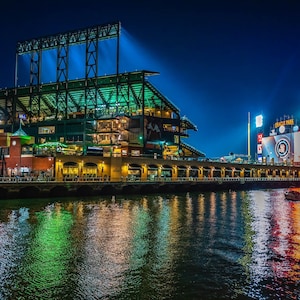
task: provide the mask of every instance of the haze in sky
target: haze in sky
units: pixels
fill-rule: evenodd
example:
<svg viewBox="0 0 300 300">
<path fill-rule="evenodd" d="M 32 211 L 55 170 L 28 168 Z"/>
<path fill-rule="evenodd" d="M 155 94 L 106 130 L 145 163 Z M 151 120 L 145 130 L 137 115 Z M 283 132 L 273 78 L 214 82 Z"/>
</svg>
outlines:
<svg viewBox="0 0 300 300">
<path fill-rule="evenodd" d="M 205 153 L 207 157 L 220 157 L 231 152 L 247 154 L 248 111 L 251 115 L 251 145 L 254 152 L 255 140 L 254 118 L 258 114 L 264 114 L 264 130 L 267 135 L 271 126 L 276 120 L 288 115 L 300 120 L 299 100 L 300 92 L 300 60 L 299 56 L 300 40 L 300 4 L 296 1 L 222 1 L 188 1 L 135 1 L 90 1 L 78 4 L 72 1 L 34 1 L 26 2 L 13 0 L 2 3 L 0 23 L 1 54 L 0 59 L 0 87 L 14 87 L 15 56 L 17 42 L 120 20 L 122 25 L 121 42 L 121 57 L 120 72 L 139 70 L 157 71 L 161 75 L 148 79 L 181 110 L 181 116 L 185 115 L 197 125 L 198 131 L 190 133 L 187 143 Z"/>
</svg>

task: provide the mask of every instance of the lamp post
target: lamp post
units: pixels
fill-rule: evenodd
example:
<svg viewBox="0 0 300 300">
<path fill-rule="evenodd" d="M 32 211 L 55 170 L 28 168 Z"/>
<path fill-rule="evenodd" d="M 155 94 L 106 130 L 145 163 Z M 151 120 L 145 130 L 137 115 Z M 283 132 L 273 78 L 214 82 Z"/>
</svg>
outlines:
<svg viewBox="0 0 300 300">
<path fill-rule="evenodd" d="M 251 150 L 250 139 L 251 141 L 250 136 L 251 129 L 250 122 L 250 112 L 248 112 L 248 163 L 250 162 L 251 156 Z"/>
</svg>

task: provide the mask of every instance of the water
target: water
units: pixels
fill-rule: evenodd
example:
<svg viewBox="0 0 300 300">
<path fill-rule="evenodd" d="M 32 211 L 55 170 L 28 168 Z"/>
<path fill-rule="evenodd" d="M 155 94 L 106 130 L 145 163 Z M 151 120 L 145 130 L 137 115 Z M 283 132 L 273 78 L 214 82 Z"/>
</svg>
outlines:
<svg viewBox="0 0 300 300">
<path fill-rule="evenodd" d="M 99 197 L 91 198 L 0 200 L 0 299 L 119 299 L 300 299 L 300 202 L 289 202 L 284 199 L 283 190 L 260 190 L 252 191 L 166 195 Z"/>
</svg>

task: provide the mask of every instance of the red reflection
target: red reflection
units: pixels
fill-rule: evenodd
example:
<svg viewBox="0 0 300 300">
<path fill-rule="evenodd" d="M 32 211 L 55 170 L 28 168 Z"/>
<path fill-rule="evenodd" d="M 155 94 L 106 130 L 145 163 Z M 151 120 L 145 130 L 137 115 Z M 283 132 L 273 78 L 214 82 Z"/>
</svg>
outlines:
<svg viewBox="0 0 300 300">
<path fill-rule="evenodd" d="M 300 255 L 300 202 L 294 202 L 283 199 L 274 205 L 274 210 L 271 234 L 270 241 L 271 239 L 270 248 L 273 252 L 273 256 L 270 264 L 273 271 L 275 280 L 277 279 L 284 278 L 291 282 L 297 282 L 300 278 L 299 273 L 300 265 L 299 267 Z"/>
</svg>

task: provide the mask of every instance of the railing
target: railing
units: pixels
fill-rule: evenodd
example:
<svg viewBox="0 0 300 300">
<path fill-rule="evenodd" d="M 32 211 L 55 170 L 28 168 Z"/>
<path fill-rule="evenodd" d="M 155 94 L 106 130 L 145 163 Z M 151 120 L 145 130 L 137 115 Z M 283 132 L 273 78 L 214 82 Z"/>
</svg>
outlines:
<svg viewBox="0 0 300 300">
<path fill-rule="evenodd" d="M 244 182 L 263 181 L 268 182 L 268 181 L 272 182 L 281 181 L 300 181 L 300 178 L 296 177 L 210 177 L 198 178 L 194 177 L 190 177 L 170 178 L 163 177 L 149 180 L 151 179 L 144 180 L 140 178 L 138 178 L 131 180 L 124 180 L 122 181 L 133 182 L 192 182 L 190 181 L 199 182 L 220 182 L 218 183 L 225 182 Z"/>
<path fill-rule="evenodd" d="M 137 178 L 131 179 L 124 177 L 119 180 L 110 180 L 109 177 L 75 177 L 59 180 L 53 177 L 20 177 L 17 176 L 13 177 L 0 177 L 0 183 L 21 183 L 44 182 L 114 182 L 143 183 L 168 182 L 176 183 L 191 182 L 214 182 L 219 184 L 229 182 L 238 182 L 242 183 L 247 182 L 268 182 L 289 181 L 291 182 L 300 181 L 300 178 L 296 177 L 206 177 L 202 178 L 192 177 L 183 177 L 177 178 L 163 177 L 151 179 L 147 179 Z"/>
<path fill-rule="evenodd" d="M 45 182 L 56 181 L 54 177 L 42 177 L 44 178 L 38 177 L 32 177 L 28 176 L 24 177 L 15 176 L 13 177 L 0 177 L 0 184 L 3 183 L 16 183 L 20 182 L 24 183 L 37 182 Z"/>
</svg>

